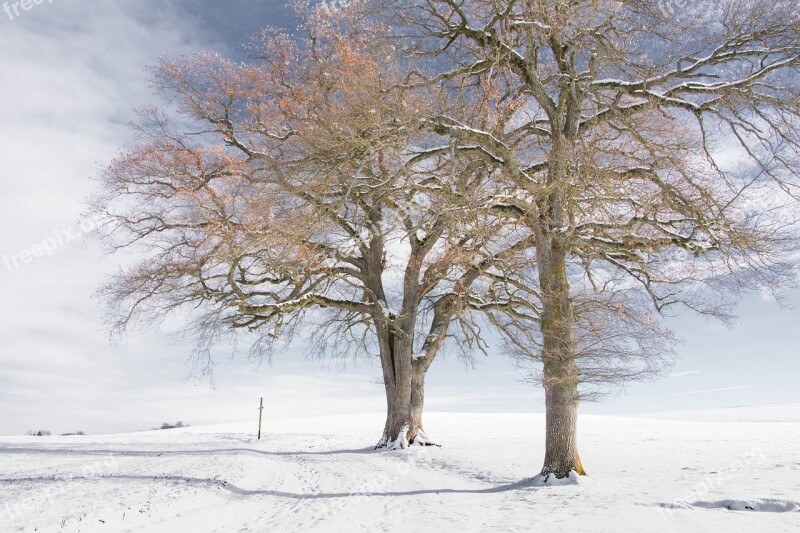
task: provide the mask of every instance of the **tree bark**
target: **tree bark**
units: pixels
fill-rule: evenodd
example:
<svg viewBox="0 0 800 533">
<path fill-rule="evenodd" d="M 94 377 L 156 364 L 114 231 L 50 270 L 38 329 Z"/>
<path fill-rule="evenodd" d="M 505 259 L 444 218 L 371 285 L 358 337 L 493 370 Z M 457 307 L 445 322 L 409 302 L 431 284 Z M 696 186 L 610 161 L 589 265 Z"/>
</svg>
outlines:
<svg viewBox="0 0 800 533">
<path fill-rule="evenodd" d="M 372 292 L 382 301 L 382 316 L 377 318 L 381 357 L 387 401 L 387 415 L 383 433 L 375 448 L 404 449 L 411 444 L 438 445 L 422 430 L 422 414 L 424 403 L 424 387 L 425 375 L 442 340 L 449 314 L 443 319 L 437 311 L 438 319 L 431 328 L 433 333 L 440 332 L 438 336 L 429 335 L 424 344 L 423 357 L 414 358 L 413 354 L 417 323 L 417 315 L 421 300 L 420 269 L 426 254 L 430 251 L 430 246 L 411 236 L 412 250 L 405 270 L 404 281 L 403 302 L 399 316 L 385 311 L 386 303 L 381 276 L 375 276 L 370 280 Z M 376 252 L 370 258 L 373 264 L 382 264 Z"/>
<path fill-rule="evenodd" d="M 424 392 L 425 368 L 419 363 L 419 359 L 412 362 L 411 414 L 411 418 L 412 426 L 415 430 L 415 436 L 418 431 L 422 429 L 422 413 L 424 405 Z"/>
<path fill-rule="evenodd" d="M 398 335 L 392 323 L 395 317 L 387 317 L 385 330 L 381 332 L 381 358 L 387 403 L 387 414 L 382 436 L 375 448 L 404 449 L 412 442 L 418 428 L 413 422 L 411 405 L 412 379 L 412 359 L 410 350 L 403 350 L 405 343 L 398 342 Z"/>
<path fill-rule="evenodd" d="M 383 434 L 376 448 L 403 449 L 412 444 L 438 444 L 428 437 L 422 429 L 422 412 L 424 404 L 424 378 L 438 347 L 427 346 L 424 355 L 419 358 L 414 358 L 413 353 L 417 323 L 417 314 L 421 297 L 419 281 L 421 264 L 429 248 L 412 236 L 412 252 L 407 265 L 404 277 L 404 289 L 402 310 L 398 317 L 389 313 L 384 320 L 386 334 L 385 341 L 381 343 L 381 354 L 387 398 L 387 417 Z"/>
<path fill-rule="evenodd" d="M 542 297 L 543 311 L 542 317 L 544 382 L 546 401 L 546 435 L 544 464 L 540 475 L 546 482 L 551 475 L 559 479 L 568 477 L 573 470 L 579 475 L 586 475 L 580 460 L 577 447 L 577 412 L 579 400 L 578 387 L 579 379 L 573 330 L 574 318 L 566 265 L 566 247 L 557 237 L 541 232 L 537 250 L 537 256 Z"/>
<path fill-rule="evenodd" d="M 546 404 L 546 435 L 544 463 L 540 474 L 546 482 L 551 475 L 559 479 L 567 477 L 573 471 L 582 476 L 586 474 L 579 457 L 577 445 L 577 423 L 578 393 L 576 384 L 566 384 L 555 381 L 545 386 Z"/>
<path fill-rule="evenodd" d="M 415 360 L 413 362 L 411 407 L 412 411 L 412 429 L 414 429 L 414 434 L 413 443 L 418 445 L 429 446 L 431 445 L 440 446 L 440 443 L 429 436 L 423 429 L 422 416 L 424 404 L 424 386 L 426 373 L 432 362 L 434 354 L 429 352 L 424 358 Z"/>
<path fill-rule="evenodd" d="M 410 351 L 403 353 L 396 350 L 396 346 L 392 346 L 384 361 L 392 363 L 384 367 L 384 382 L 387 400 L 387 414 L 382 436 L 375 448 L 403 449 L 412 444 L 425 445 L 438 445 L 438 443 L 429 437 L 423 430 L 422 416 L 424 404 L 424 389 L 425 375 L 432 360 L 413 359 Z"/>
</svg>

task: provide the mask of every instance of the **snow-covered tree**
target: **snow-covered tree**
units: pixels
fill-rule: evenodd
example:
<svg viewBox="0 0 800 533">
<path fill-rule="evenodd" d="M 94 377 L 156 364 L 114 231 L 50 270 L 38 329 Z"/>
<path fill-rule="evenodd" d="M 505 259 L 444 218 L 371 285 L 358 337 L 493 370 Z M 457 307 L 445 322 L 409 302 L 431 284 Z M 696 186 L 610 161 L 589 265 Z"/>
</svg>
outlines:
<svg viewBox="0 0 800 533">
<path fill-rule="evenodd" d="M 623 380 L 657 367 L 658 342 L 666 342 L 659 316 L 684 308 L 726 319 L 741 291 L 773 289 L 791 278 L 793 268 L 784 261 L 796 243 L 798 178 L 800 174 L 800 21 L 795 1 L 720 0 L 684 17 L 659 12 L 657 2 L 614 0 L 385 0 L 380 15 L 394 17 L 393 38 L 424 63 L 405 78 L 407 86 L 446 86 L 451 93 L 487 103 L 469 116 L 453 108 L 430 117 L 426 127 L 459 143 L 483 150 L 509 189 L 490 202 L 530 230 L 535 242 L 526 265 L 508 271 L 498 283 L 517 295 L 516 313 L 495 318 L 515 346 L 542 361 L 547 418 L 543 479 L 584 473 L 576 442 L 577 407 L 586 383 Z"/>
<path fill-rule="evenodd" d="M 434 115 L 439 99 L 435 91 L 401 88 L 396 48 L 374 37 L 386 29 L 364 22 L 356 9 L 323 5 L 301 11 L 307 36 L 300 38 L 268 31 L 262 35 L 253 61 L 238 65 L 211 53 L 164 64 L 157 70 L 156 85 L 177 103 L 177 117 L 155 110 L 144 112 L 139 144 L 117 158 L 104 173 L 101 192 L 93 203 L 105 219 L 104 236 L 111 249 L 138 249 L 143 259 L 114 277 L 101 291 L 110 308 L 113 326 L 121 331 L 137 320 L 152 320 L 175 314 L 186 318 L 190 333 L 199 340 L 198 359 L 210 366 L 210 347 L 225 337 L 245 331 L 256 338 L 252 350 L 258 354 L 268 353 L 276 342 L 300 331 L 322 354 L 348 356 L 361 352 L 379 354 L 387 400 L 387 419 L 378 447 L 404 448 L 410 443 L 433 444 L 422 428 L 425 373 L 448 338 L 465 351 L 482 347 L 478 327 L 471 317 L 470 290 L 482 271 L 527 247 L 526 237 L 510 234 L 483 205 L 488 174 L 482 150 L 465 150 L 455 159 L 452 144 L 425 130 L 422 118 Z"/>
</svg>

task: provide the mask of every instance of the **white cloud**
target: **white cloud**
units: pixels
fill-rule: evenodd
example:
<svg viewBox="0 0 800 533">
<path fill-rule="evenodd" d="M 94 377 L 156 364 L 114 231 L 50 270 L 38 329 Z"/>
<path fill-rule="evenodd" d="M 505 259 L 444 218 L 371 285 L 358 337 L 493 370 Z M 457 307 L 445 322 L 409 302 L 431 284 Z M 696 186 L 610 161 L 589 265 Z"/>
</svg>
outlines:
<svg viewBox="0 0 800 533">
<path fill-rule="evenodd" d="M 737 386 L 734 386 L 717 388 L 698 390 L 665 395 L 665 397 L 676 397 L 719 392 L 738 390 L 751 389 L 760 387 L 760 385 L 741 385 Z"/>
<path fill-rule="evenodd" d="M 76 0 L 42 5 L 14 20 L 0 19 L 0 43 L 3 80 L 0 102 L 0 185 L 4 194 L 0 195 L 0 255 L 15 256 L 44 242 L 59 231 L 79 228 L 82 200 L 93 188 L 89 178 L 131 138 L 126 127 L 134 108 L 155 100 L 146 82 L 145 65 L 155 63 L 161 55 L 187 52 L 200 47 L 193 28 L 155 2 L 93 2 Z M 89 296 L 115 261 L 100 262 L 101 254 L 95 245 L 78 238 L 12 271 L 0 263 L 0 290 L 4 304 L 0 310 L 0 356 L 3 362 L 0 377 L 0 433 L 18 433 L 37 423 L 55 425 L 63 418 L 82 419 L 88 405 L 112 405 L 111 399 L 142 359 L 149 359 L 169 346 L 159 336 L 124 348 L 110 346 L 101 327 L 100 310 Z M 170 355 L 181 369 L 186 349 L 173 347 Z M 160 8 L 160 18 L 145 22 L 138 14 Z M 166 371 L 151 376 L 156 383 L 177 365 L 166 364 Z"/>
<path fill-rule="evenodd" d="M 692 371 L 688 371 L 673 373 L 667 376 L 673 378 L 677 377 L 681 377 L 689 375 L 693 375 L 702 373 L 702 372 L 698 370 L 694 370 Z"/>
</svg>

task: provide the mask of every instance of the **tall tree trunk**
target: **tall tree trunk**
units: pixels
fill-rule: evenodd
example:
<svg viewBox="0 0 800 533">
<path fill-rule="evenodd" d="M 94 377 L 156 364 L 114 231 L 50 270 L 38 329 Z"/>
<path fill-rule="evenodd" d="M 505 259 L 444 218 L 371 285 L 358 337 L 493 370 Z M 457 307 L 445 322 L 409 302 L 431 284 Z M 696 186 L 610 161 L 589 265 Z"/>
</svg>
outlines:
<svg viewBox="0 0 800 533">
<path fill-rule="evenodd" d="M 386 396 L 386 418 L 384 428 L 380 439 L 375 446 L 375 449 L 387 447 L 391 433 L 391 422 L 394 416 L 394 392 L 391 390 L 392 384 L 387 377 L 384 370 L 384 384 Z"/>
<path fill-rule="evenodd" d="M 375 448 L 403 449 L 407 447 L 414 439 L 419 428 L 419 423 L 414 421 L 412 406 L 413 373 L 412 360 L 410 349 L 405 349 L 407 343 L 398 342 L 398 335 L 393 326 L 389 325 L 385 333 L 381 335 L 381 358 L 387 402 L 387 415 L 383 433 Z"/>
<path fill-rule="evenodd" d="M 426 373 L 432 361 L 434 354 L 430 353 L 421 359 L 417 359 L 412 362 L 412 383 L 411 406 L 411 414 L 412 428 L 414 431 L 413 443 L 422 446 L 434 445 L 439 446 L 440 444 L 428 435 L 423 429 L 422 416 L 424 404 L 424 389 Z"/>
<path fill-rule="evenodd" d="M 414 425 L 412 417 L 411 400 L 412 383 L 411 360 L 410 354 L 404 354 L 395 352 L 395 380 L 394 393 L 388 413 L 388 439 L 387 446 L 391 449 L 404 449 L 413 441 L 417 429 Z"/>
<path fill-rule="evenodd" d="M 412 424 L 418 431 L 422 429 L 422 413 L 424 405 L 424 391 L 425 369 L 419 364 L 419 360 L 412 361 L 412 378 L 411 401 L 411 416 Z"/>
<path fill-rule="evenodd" d="M 427 445 L 439 445 L 423 431 L 422 416 L 424 404 L 424 389 L 425 375 L 432 360 L 413 359 L 410 352 L 403 354 L 392 348 L 386 358 L 382 357 L 382 361 L 392 361 L 392 365 L 384 365 L 384 381 L 387 400 L 387 414 L 383 434 L 375 448 L 404 449 L 410 444 Z"/>
<path fill-rule="evenodd" d="M 542 316 L 544 383 L 546 399 L 546 430 L 545 457 L 541 475 L 546 482 L 552 475 L 559 479 L 567 477 L 573 471 L 580 475 L 586 475 L 580 460 L 577 447 L 577 412 L 579 400 L 578 387 L 579 379 L 573 330 L 574 322 L 566 264 L 566 246 L 553 236 L 542 232 L 537 248 L 537 258 L 542 296 L 543 312 Z"/>
<path fill-rule="evenodd" d="M 382 436 L 375 448 L 403 449 L 412 444 L 438 444 L 428 437 L 422 429 L 422 413 L 424 402 L 424 378 L 437 350 L 429 347 L 425 357 L 415 359 L 412 355 L 416 330 L 417 314 L 420 302 L 420 289 L 419 284 L 420 266 L 427 250 L 421 247 L 420 242 L 414 241 L 412 248 L 412 255 L 407 265 L 404 280 L 404 290 L 402 310 L 399 316 L 389 313 L 385 315 L 379 333 L 381 337 L 381 356 L 387 399 L 387 416 Z M 375 287 L 380 287 L 380 277 L 373 280 Z M 382 287 L 374 293 L 383 295 Z"/>
<path fill-rule="evenodd" d="M 421 426 L 421 409 L 419 415 L 415 414 L 415 409 L 412 408 L 411 395 L 413 380 L 409 372 L 402 371 L 396 375 L 399 382 L 385 384 L 387 403 L 387 413 L 383 433 L 375 448 L 403 449 L 413 442 Z"/>
<path fill-rule="evenodd" d="M 550 375 L 546 371 L 545 376 L 546 415 L 546 431 L 545 456 L 541 474 L 545 481 L 552 475 L 559 479 L 566 477 L 573 471 L 580 475 L 586 475 L 578 453 L 577 442 L 577 422 L 578 398 L 577 384 L 562 381 L 559 377 Z"/>
</svg>

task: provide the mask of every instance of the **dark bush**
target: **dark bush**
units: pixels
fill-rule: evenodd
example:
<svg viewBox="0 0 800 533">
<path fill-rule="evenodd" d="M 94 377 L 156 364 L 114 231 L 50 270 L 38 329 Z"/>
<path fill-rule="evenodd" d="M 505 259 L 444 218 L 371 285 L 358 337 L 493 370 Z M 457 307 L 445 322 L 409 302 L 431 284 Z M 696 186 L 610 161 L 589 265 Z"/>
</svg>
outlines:
<svg viewBox="0 0 800 533">
<path fill-rule="evenodd" d="M 163 423 L 161 427 L 159 429 L 165 430 L 166 429 L 172 429 L 179 428 L 188 427 L 188 425 L 186 425 L 181 421 L 179 421 L 174 424 L 168 423 L 167 422 Z"/>
</svg>

